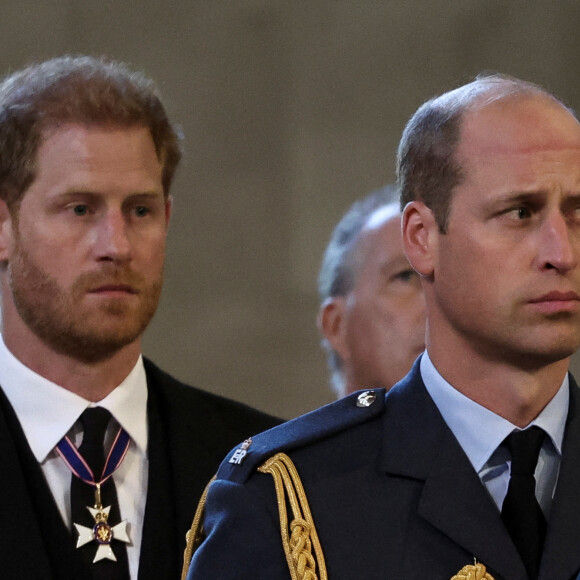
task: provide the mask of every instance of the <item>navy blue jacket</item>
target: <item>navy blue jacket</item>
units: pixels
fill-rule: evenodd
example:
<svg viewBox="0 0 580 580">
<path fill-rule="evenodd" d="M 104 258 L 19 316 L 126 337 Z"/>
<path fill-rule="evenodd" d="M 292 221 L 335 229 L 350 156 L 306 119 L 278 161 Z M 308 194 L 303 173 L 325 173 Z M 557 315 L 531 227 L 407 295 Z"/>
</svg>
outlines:
<svg viewBox="0 0 580 580">
<path fill-rule="evenodd" d="M 257 472 L 257 467 L 280 450 L 291 458 L 301 477 L 323 551 L 329 580 L 448 580 L 476 558 L 496 580 L 527 580 L 526 572 L 502 522 L 498 510 L 424 387 L 417 362 L 408 376 L 390 391 L 375 390 L 376 400 L 368 407 L 357 407 L 358 393 L 273 429 L 253 439 L 241 464 L 228 463 L 232 452 L 220 467 L 218 478 L 209 489 L 204 524 L 207 538 L 195 554 L 187 580 L 274 580 L 291 578 L 280 538 L 279 516 L 272 475 Z M 571 378 L 571 398 L 559 478 L 551 512 L 539 580 L 569 580 L 577 576 L 580 564 L 580 391 Z"/>
</svg>

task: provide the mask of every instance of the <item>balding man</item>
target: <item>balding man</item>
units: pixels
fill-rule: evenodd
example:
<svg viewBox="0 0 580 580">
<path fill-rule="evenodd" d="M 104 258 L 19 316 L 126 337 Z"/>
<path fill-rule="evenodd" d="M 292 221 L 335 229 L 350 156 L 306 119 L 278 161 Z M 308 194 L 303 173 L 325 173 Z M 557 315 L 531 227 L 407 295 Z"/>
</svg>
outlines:
<svg viewBox="0 0 580 580">
<path fill-rule="evenodd" d="M 335 227 L 325 253 L 319 277 L 319 291 L 321 302 L 318 318 L 318 324 L 327 354 L 332 386 L 339 398 L 362 388 L 391 387 L 409 371 L 414 361 L 424 349 L 425 331 L 425 304 L 419 277 L 410 265 L 404 252 L 401 233 L 401 214 L 398 190 L 392 186 L 387 186 L 354 203 Z"/>
<path fill-rule="evenodd" d="M 427 310 L 426 352 L 400 383 L 388 392 L 376 389 L 353 395 L 254 438 L 241 465 L 224 461 L 208 494 L 203 528 L 208 540 L 195 552 L 189 580 L 300 578 L 424 580 L 428 579 L 563 580 L 577 579 L 580 568 L 580 461 L 580 390 L 568 371 L 571 357 L 580 345 L 580 122 L 564 104 L 535 84 L 492 74 L 426 102 L 411 118 L 402 136 L 398 156 L 398 175 L 403 204 L 403 239 L 408 260 L 421 277 Z"/>
</svg>

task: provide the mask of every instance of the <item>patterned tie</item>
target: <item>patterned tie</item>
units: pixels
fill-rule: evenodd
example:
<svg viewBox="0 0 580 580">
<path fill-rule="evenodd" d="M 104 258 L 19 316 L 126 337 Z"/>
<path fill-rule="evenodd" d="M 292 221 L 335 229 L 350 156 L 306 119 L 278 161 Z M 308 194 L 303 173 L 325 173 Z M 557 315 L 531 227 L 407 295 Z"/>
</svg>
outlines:
<svg viewBox="0 0 580 580">
<path fill-rule="evenodd" d="M 95 475 L 98 480 L 103 472 L 105 462 L 104 441 L 106 429 L 111 417 L 110 413 L 105 409 L 98 407 L 86 409 L 81 416 L 80 420 L 84 430 L 83 439 L 79 451 Z M 113 540 L 111 547 L 118 561 L 103 559 L 93 563 L 96 552 L 97 545 L 94 541 L 77 548 L 83 559 L 92 571 L 92 578 L 102 580 L 126 580 L 130 578 L 129 574 L 126 548 L 124 543 Z M 71 487 L 71 511 L 73 523 L 93 528 L 95 521 L 86 506 L 94 507 L 95 502 L 95 488 L 72 474 Z M 108 522 L 117 523 L 121 520 L 116 490 L 112 476 L 101 487 L 102 506 L 111 506 Z M 77 535 L 75 531 L 74 535 L 75 545 Z"/>
<path fill-rule="evenodd" d="M 535 495 L 535 479 L 534 474 L 540 450 L 546 434 L 541 428 L 535 426 L 528 429 L 511 433 L 505 440 L 511 455 L 511 475 L 507 493 L 502 508 L 502 519 L 521 557 L 530 578 L 535 580 L 538 575 L 546 529 L 546 521 Z"/>
</svg>

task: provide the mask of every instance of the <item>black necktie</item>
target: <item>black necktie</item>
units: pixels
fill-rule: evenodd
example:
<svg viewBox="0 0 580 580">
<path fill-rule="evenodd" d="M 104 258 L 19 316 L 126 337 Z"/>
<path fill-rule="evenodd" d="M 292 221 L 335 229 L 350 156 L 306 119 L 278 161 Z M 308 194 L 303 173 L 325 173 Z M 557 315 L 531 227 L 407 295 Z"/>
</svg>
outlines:
<svg viewBox="0 0 580 580">
<path fill-rule="evenodd" d="M 522 559 L 530 578 L 536 579 L 538 574 L 546 528 L 546 521 L 535 495 L 535 479 L 534 474 L 541 446 L 546 435 L 544 431 L 536 426 L 525 430 L 511 433 L 505 440 L 511 454 L 511 475 L 507 493 L 502 508 L 502 519 Z"/>
<path fill-rule="evenodd" d="M 105 464 L 104 439 L 107 426 L 111 417 L 110 413 L 105 409 L 98 407 L 85 410 L 80 418 L 84 431 L 82 443 L 79 448 L 79 452 L 94 473 L 96 480 L 100 479 Z M 80 547 L 78 551 L 91 570 L 93 578 L 101 580 L 129 580 L 129 574 L 126 548 L 124 543 L 113 540 L 110 545 L 118 561 L 103 559 L 93 563 L 98 545 L 93 541 Z M 95 488 L 72 474 L 71 487 L 71 511 L 73 523 L 82 525 L 91 528 L 95 527 L 95 521 L 87 508 L 95 506 Z M 112 476 L 101 487 L 101 498 L 103 507 L 111 506 L 108 522 L 112 525 L 118 524 L 121 520 L 116 490 Z M 74 540 L 76 546 L 77 536 L 75 529 Z"/>
</svg>

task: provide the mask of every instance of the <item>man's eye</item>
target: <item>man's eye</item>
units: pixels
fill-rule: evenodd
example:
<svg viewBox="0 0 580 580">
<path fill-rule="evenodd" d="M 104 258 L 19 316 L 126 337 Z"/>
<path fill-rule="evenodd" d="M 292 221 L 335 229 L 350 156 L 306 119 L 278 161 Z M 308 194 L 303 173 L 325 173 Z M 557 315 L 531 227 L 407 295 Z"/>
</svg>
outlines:
<svg viewBox="0 0 580 580">
<path fill-rule="evenodd" d="M 519 208 L 515 211 L 517 211 L 517 214 L 518 218 L 523 219 L 529 217 L 530 217 L 531 213 L 529 209 L 527 208 Z"/>
<path fill-rule="evenodd" d="M 395 280 L 399 280 L 404 282 L 408 282 L 410 281 L 417 275 L 415 271 L 411 268 L 400 271 L 401 272 L 396 273 L 394 277 Z"/>
<path fill-rule="evenodd" d="M 135 208 L 135 215 L 138 217 L 143 217 L 147 216 L 150 212 L 148 208 L 144 206 L 139 206 Z"/>
<path fill-rule="evenodd" d="M 509 213 L 513 215 L 516 219 L 521 220 L 529 218 L 532 215 L 530 209 L 526 207 L 519 207 L 512 209 Z"/>
<path fill-rule="evenodd" d="M 88 209 L 86 205 L 74 205 L 73 210 L 74 214 L 78 216 L 84 216 L 88 213 Z"/>
</svg>

